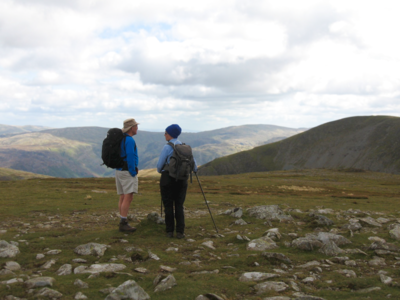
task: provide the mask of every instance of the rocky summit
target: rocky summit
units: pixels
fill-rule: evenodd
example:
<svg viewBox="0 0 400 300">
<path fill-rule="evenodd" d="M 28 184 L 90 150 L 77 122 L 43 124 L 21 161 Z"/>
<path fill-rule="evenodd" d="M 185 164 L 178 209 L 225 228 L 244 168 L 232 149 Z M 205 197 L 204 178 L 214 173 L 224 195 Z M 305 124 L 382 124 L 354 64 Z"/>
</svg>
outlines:
<svg viewBox="0 0 400 300">
<path fill-rule="evenodd" d="M 210 211 L 204 203 L 198 186 L 189 186 L 187 202 L 185 206 L 186 226 L 184 239 L 168 238 L 161 218 L 156 180 L 151 179 L 143 180 L 141 194 L 135 196 L 129 220 L 138 230 L 132 234 L 118 232 L 117 195 L 112 203 L 108 193 L 91 194 L 93 202 L 88 202 L 88 190 L 100 190 L 113 182 L 90 180 L 61 182 L 51 178 L 41 193 L 49 198 L 48 202 L 39 197 L 33 201 L 50 203 L 47 209 L 36 210 L 27 203 L 0 219 L 0 299 L 196 299 L 200 300 L 223 299 L 268 299 L 273 300 L 292 299 L 398 299 L 400 295 L 400 278 L 398 270 L 400 263 L 400 214 L 395 205 L 399 199 L 397 175 L 378 176 L 374 173 L 360 174 L 326 171 L 255 173 L 224 179 L 220 177 L 201 179 L 206 195 Z M 72 194 L 71 203 L 59 201 L 65 195 Z M 15 189 L 5 190 L 11 198 Z"/>
</svg>

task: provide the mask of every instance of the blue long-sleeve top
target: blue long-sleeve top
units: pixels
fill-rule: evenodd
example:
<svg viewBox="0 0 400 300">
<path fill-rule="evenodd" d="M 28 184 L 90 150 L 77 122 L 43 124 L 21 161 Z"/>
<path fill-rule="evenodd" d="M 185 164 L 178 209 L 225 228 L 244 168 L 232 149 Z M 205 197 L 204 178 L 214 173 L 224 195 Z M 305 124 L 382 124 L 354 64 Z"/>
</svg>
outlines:
<svg viewBox="0 0 400 300">
<path fill-rule="evenodd" d="M 171 156 L 172 156 L 174 150 L 167 142 L 166 146 L 165 144 L 161 152 L 159 159 L 157 163 L 157 170 L 160 174 L 163 170 L 163 168 L 165 164 L 169 164 Z M 183 144 L 177 139 L 171 139 L 169 142 L 173 143 L 174 145 L 177 144 Z M 194 167 L 194 172 L 197 172 L 197 164 L 195 158 L 194 160 L 195 164 Z"/>
<path fill-rule="evenodd" d="M 137 175 L 136 168 L 138 167 L 139 161 L 136 144 L 134 139 L 130 136 L 124 133 L 125 137 L 125 138 L 121 143 L 121 157 L 124 157 L 124 161 L 126 161 L 128 166 L 128 170 L 129 172 L 133 177 Z M 117 170 L 122 170 L 122 168 L 118 168 Z M 125 144 L 126 145 L 123 144 L 125 139 Z"/>
</svg>

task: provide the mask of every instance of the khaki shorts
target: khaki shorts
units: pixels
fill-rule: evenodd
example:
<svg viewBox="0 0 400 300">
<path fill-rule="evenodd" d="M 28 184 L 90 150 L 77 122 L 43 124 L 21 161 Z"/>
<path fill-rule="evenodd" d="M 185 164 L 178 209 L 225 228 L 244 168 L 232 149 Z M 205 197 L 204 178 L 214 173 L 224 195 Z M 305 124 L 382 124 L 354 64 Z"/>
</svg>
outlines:
<svg viewBox="0 0 400 300">
<path fill-rule="evenodd" d="M 129 171 L 122 171 L 116 170 L 115 176 L 116 182 L 117 194 L 121 195 L 123 194 L 138 193 L 138 176 L 132 177 Z"/>
</svg>

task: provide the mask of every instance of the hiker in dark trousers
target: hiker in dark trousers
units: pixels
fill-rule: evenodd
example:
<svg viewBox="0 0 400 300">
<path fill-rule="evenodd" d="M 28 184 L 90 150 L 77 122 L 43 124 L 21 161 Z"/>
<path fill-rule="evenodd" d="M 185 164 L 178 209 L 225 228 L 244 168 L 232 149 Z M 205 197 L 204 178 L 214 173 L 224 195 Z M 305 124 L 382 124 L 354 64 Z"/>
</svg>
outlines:
<svg viewBox="0 0 400 300">
<path fill-rule="evenodd" d="M 120 218 L 119 231 L 124 232 L 132 232 L 136 231 L 136 228 L 132 227 L 128 224 L 127 217 L 130 205 L 133 199 L 133 193 L 138 194 L 138 164 L 139 162 L 136 144 L 132 136 L 136 135 L 138 130 L 138 123 L 133 119 L 128 119 L 124 121 L 122 131 L 125 136 L 121 143 L 121 155 L 124 159 L 125 163 L 123 167 L 116 169 L 116 173 L 115 177 L 116 181 L 117 193 L 120 195 L 119 200 L 119 208 Z"/>
<path fill-rule="evenodd" d="M 174 124 L 167 127 L 165 131 L 165 139 L 167 143 L 163 148 L 157 164 L 157 171 L 161 173 L 160 186 L 161 196 L 164 207 L 167 237 L 173 237 L 175 228 L 176 230 L 176 237 L 180 239 L 184 238 L 185 222 L 183 206 L 185 199 L 188 185 L 187 180 L 177 180 L 169 175 L 168 171 L 164 170 L 169 163 L 174 150 L 168 143 L 169 142 L 175 145 L 178 144 L 183 144 L 177 139 L 181 132 L 180 125 Z M 197 167 L 195 162 L 194 165 L 194 171 L 197 172 Z"/>
</svg>

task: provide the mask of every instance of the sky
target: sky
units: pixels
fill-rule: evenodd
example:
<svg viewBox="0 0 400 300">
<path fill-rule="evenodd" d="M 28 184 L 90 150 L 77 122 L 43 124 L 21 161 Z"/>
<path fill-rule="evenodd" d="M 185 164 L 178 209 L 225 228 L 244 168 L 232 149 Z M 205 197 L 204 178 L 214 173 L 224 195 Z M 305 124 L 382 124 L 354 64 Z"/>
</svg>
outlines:
<svg viewBox="0 0 400 300">
<path fill-rule="evenodd" d="M 170 124 L 179 124 L 184 131 L 202 131 L 248 124 L 268 124 L 296 128 L 310 128 L 332 121 L 352 116 L 375 115 L 400 116 L 400 58 L 399 19 L 400 0 L 365 1 L 351 0 L 296 0 L 262 1 L 204 0 L 200 1 L 182 0 L 159 1 L 153 0 L 0 0 L 0 124 L 15 125 L 38 125 L 58 128 L 88 126 L 121 127 L 124 119 L 135 118 L 141 130 L 162 131 Z"/>
</svg>

